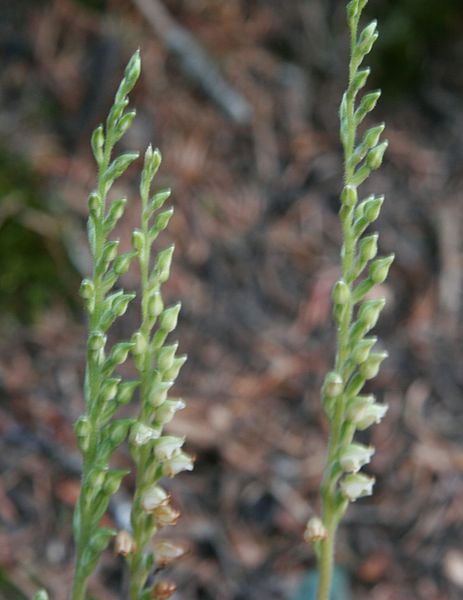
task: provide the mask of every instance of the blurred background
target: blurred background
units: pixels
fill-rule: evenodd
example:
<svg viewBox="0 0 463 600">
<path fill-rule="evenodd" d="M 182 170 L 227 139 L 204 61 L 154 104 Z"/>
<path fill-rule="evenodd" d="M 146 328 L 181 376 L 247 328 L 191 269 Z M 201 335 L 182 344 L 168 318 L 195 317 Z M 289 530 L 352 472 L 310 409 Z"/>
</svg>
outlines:
<svg viewBox="0 0 463 600">
<path fill-rule="evenodd" d="M 128 57 L 140 45 L 144 72 L 131 97 L 139 116 L 120 148 L 143 150 L 150 141 L 162 149 L 164 159 L 157 184 L 174 188 L 175 213 L 167 236 L 178 248 L 165 297 L 184 303 L 177 336 L 189 357 L 176 388 L 189 405 L 175 420 L 170 431 L 188 436 L 187 449 L 198 457 L 195 471 L 168 482 L 183 519 L 168 535 L 190 543 L 191 553 L 167 574 L 178 584 L 178 600 L 291 600 L 304 573 L 315 564 L 312 549 L 301 540 L 307 518 L 319 510 L 318 490 L 328 429 L 319 404 L 319 384 L 333 360 L 334 331 L 330 316 L 330 289 L 338 274 L 340 235 L 337 214 L 342 165 L 336 112 L 346 82 L 347 42 L 343 0 L 0 0 L 0 599 L 23 600 L 43 584 L 55 600 L 65 599 L 72 573 L 71 515 L 79 488 L 79 460 L 71 426 L 81 411 L 86 324 L 76 290 L 89 265 L 85 228 L 87 195 L 96 178 L 88 136 L 105 116 Z M 376 330 L 391 356 L 368 389 L 391 406 L 387 419 L 362 437 L 378 449 L 369 471 L 377 477 L 375 496 L 352 504 L 339 535 L 338 562 L 349 572 L 355 600 L 451 600 L 463 597 L 463 462 L 462 249 L 463 201 L 463 7 L 460 0 L 371 0 L 366 13 L 379 19 L 381 35 L 369 61 L 374 71 L 369 85 L 385 90 L 374 120 L 386 120 L 390 147 L 383 167 L 364 188 L 387 196 L 377 227 L 383 253 L 396 252 L 396 260 L 382 292 L 389 303 Z M 93 594 L 101 600 L 119 598 L 122 562 L 108 553 L 93 583 Z M 116 188 L 133 199 L 119 234 L 125 247 L 138 218 L 136 168 Z M 134 480 L 129 476 L 108 523 L 126 510 Z M 136 305 L 114 332 L 120 339 L 131 334 L 138 320 Z M 136 285 L 136 274 L 126 276 L 125 287 Z M 126 453 L 117 458 L 128 465 Z"/>
</svg>

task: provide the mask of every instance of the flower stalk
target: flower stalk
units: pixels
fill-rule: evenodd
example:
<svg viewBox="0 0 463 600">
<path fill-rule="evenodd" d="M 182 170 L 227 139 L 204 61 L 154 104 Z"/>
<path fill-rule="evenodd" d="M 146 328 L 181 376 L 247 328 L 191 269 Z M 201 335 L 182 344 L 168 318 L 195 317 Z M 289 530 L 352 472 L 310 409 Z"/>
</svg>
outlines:
<svg viewBox="0 0 463 600">
<path fill-rule="evenodd" d="M 130 573 L 130 600 L 146 600 L 153 597 L 167 598 L 174 593 L 173 583 L 146 584 L 155 559 L 153 554 L 145 551 L 150 538 L 157 529 L 176 522 L 180 514 L 169 503 L 169 494 L 156 484 L 163 475 L 172 476 L 181 471 L 192 469 L 192 459 L 180 449 L 184 439 L 162 435 L 163 428 L 184 405 L 183 400 L 166 397 L 187 357 L 176 355 L 177 344 L 165 345 L 167 335 L 176 328 L 180 304 L 164 308 L 160 287 L 169 277 L 173 246 L 161 251 L 151 265 L 152 243 L 168 224 L 174 209 L 160 210 L 171 193 L 165 189 L 151 195 L 151 184 L 161 162 L 161 154 L 149 146 L 145 155 L 140 184 L 141 206 L 141 227 L 133 231 L 131 252 L 118 253 L 119 240 L 110 237 L 127 204 L 127 198 L 109 200 L 108 195 L 113 184 L 139 156 L 137 152 L 124 153 L 112 159 L 114 147 L 128 130 L 135 116 L 135 110 L 127 110 L 128 96 L 140 74 L 140 58 L 138 50 L 128 63 L 105 124 L 96 127 L 90 144 L 98 167 L 97 187 L 89 196 L 88 234 L 93 268 L 91 277 L 83 281 L 80 290 L 88 317 L 87 361 L 84 386 L 86 409 L 74 426 L 83 459 L 82 484 L 74 515 L 73 526 L 76 549 L 75 568 L 70 600 L 85 600 L 88 581 L 97 566 L 100 556 L 114 537 L 114 552 L 126 558 Z M 136 468 L 136 486 L 132 512 L 132 532 L 98 526 L 112 498 L 129 470 L 110 468 L 110 460 L 117 448 L 127 440 Z M 108 345 L 107 332 L 118 317 L 123 316 L 136 293 L 113 289 L 134 259 L 138 260 L 141 277 L 141 325 L 129 340 Z M 140 395 L 139 412 L 136 418 L 117 418 L 118 409 L 130 403 L 138 387 Z M 139 375 L 136 379 L 126 380 L 116 371 L 131 356 Z M 168 541 L 162 547 L 170 562 L 184 551 Z M 158 563 L 168 560 L 159 552 Z"/>
<path fill-rule="evenodd" d="M 141 326 L 132 338 L 133 345 L 132 352 L 140 380 L 140 410 L 137 421 L 130 437 L 130 448 L 137 472 L 135 494 L 131 514 L 134 548 L 126 557 L 130 573 L 129 598 L 135 600 L 162 596 L 157 585 L 149 581 L 150 572 L 156 564 L 161 567 L 163 559 L 159 547 L 154 546 L 154 553 L 146 549 L 155 532 L 166 525 L 174 525 L 181 514 L 169 504 L 170 496 L 157 484 L 163 476 L 173 476 L 180 471 L 191 470 L 193 466 L 192 459 L 182 451 L 183 439 L 163 434 L 163 428 L 184 405 L 182 400 L 168 397 L 168 393 L 186 359 L 184 355 L 176 356 L 178 343 L 166 344 L 167 337 L 176 327 L 180 304 L 165 308 L 161 293 L 161 286 L 168 279 L 174 248 L 171 246 L 159 252 L 153 265 L 151 259 L 153 242 L 166 227 L 173 213 L 173 208 L 161 210 L 171 191 L 162 189 L 152 195 L 151 190 L 154 177 L 161 163 L 161 153 L 149 146 L 146 152 L 140 185 L 141 207 L 141 227 L 133 232 L 132 244 L 139 262 L 141 277 Z M 172 561 L 183 554 L 183 550 L 171 544 Z"/>
<path fill-rule="evenodd" d="M 374 397 L 359 395 L 366 381 L 376 376 L 386 353 L 372 351 L 378 338 L 367 336 L 376 324 L 385 303 L 384 299 L 367 299 L 367 294 L 386 279 L 394 256 L 377 258 L 378 233 L 363 235 L 368 227 L 378 218 L 384 198 L 373 195 L 359 202 L 358 188 L 372 172 L 380 167 L 388 142 L 381 140 L 384 123 L 367 129 L 359 141 L 358 127 L 375 106 L 380 96 L 380 90 L 368 93 L 358 102 L 359 93 L 366 84 L 370 70 L 361 66 L 365 57 L 371 50 L 378 36 L 375 20 L 359 32 L 359 21 L 367 0 L 351 0 L 347 5 L 347 19 L 351 36 L 350 45 L 349 82 L 340 107 L 340 132 L 344 153 L 344 185 L 341 195 L 340 220 L 342 228 L 341 277 L 332 290 L 333 317 L 337 327 L 337 348 L 334 369 L 326 376 L 321 393 L 323 406 L 330 425 L 330 431 L 326 462 L 321 486 L 322 516 L 311 518 L 304 538 L 314 544 L 319 566 L 318 600 L 329 600 L 331 591 L 336 531 L 349 503 L 372 493 L 374 479 L 358 471 L 371 460 L 375 448 L 365 446 L 354 441 L 355 431 L 364 429 L 381 420 L 387 410 L 387 405 L 376 404 Z"/>
</svg>

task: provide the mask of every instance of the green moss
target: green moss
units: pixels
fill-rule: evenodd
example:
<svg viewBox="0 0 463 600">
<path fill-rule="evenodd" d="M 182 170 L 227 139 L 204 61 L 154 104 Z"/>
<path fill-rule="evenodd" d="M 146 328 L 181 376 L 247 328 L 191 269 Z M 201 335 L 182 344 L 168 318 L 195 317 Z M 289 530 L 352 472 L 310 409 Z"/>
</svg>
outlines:
<svg viewBox="0 0 463 600">
<path fill-rule="evenodd" d="M 378 4 L 367 5 L 367 11 L 379 21 L 381 34 L 377 45 L 375 69 L 380 86 L 388 93 L 411 91 L 422 81 L 428 66 L 428 61 L 437 53 L 445 50 L 444 40 L 450 42 L 458 36 L 463 22 L 463 5 L 461 0 L 399 0 L 392 0 Z"/>
<path fill-rule="evenodd" d="M 22 321 L 30 321 L 57 298 L 65 298 L 72 304 L 72 296 L 69 282 L 74 279 L 75 273 L 68 260 L 64 245 L 60 237 L 60 216 L 53 213 L 47 205 L 40 180 L 24 162 L 0 149 L 0 310 Z"/>
</svg>

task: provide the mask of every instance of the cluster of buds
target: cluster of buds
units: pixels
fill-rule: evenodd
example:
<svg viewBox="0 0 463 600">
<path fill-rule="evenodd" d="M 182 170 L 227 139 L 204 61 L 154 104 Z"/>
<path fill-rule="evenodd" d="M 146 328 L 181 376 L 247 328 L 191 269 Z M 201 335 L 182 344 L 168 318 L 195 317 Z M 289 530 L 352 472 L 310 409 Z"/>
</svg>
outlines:
<svg viewBox="0 0 463 600">
<path fill-rule="evenodd" d="M 177 355 L 178 343 L 168 343 L 167 338 L 176 328 L 180 307 L 179 303 L 165 308 L 161 292 L 162 284 L 168 279 L 174 250 L 173 245 L 160 251 L 151 265 L 152 244 L 162 230 L 166 228 L 173 213 L 172 207 L 160 212 L 170 193 L 168 189 L 152 194 L 151 189 L 153 179 L 161 163 L 161 153 L 149 146 L 145 154 L 140 186 L 142 213 L 140 228 L 134 231 L 132 237 L 132 249 L 138 260 L 143 284 L 141 301 L 142 317 L 139 329 L 131 338 L 131 351 L 140 379 L 140 412 L 137 421 L 132 427 L 129 439 L 131 453 L 139 474 L 137 482 L 131 516 L 133 528 L 134 550 L 127 558 L 131 576 L 131 590 L 135 598 L 151 593 L 153 598 L 169 598 L 174 590 L 173 586 L 164 582 L 148 585 L 149 569 L 139 565 L 156 565 L 160 568 L 184 555 L 184 549 L 175 543 L 164 540 L 154 541 L 152 552 L 147 550 L 150 539 L 159 529 L 176 524 L 180 514 L 171 504 L 169 494 L 158 482 L 163 476 L 172 477 L 183 471 L 191 471 L 193 467 L 193 458 L 183 451 L 184 438 L 166 434 L 163 429 L 172 419 L 177 411 L 186 407 L 182 399 L 169 397 L 169 393 L 186 359 L 185 355 Z"/>
<path fill-rule="evenodd" d="M 367 92 L 359 102 L 358 97 L 370 74 L 370 69 L 360 67 L 378 37 L 376 20 L 359 32 L 360 15 L 368 0 L 349 0 L 347 7 L 347 14 L 352 40 L 348 87 L 343 96 L 340 108 L 340 133 L 344 151 L 344 185 L 341 195 L 340 219 L 343 233 L 342 260 L 342 274 L 332 291 L 333 317 L 338 331 L 335 367 L 325 378 L 321 391 L 323 406 L 331 426 L 331 436 L 322 486 L 323 518 L 314 517 L 307 523 L 304 539 L 316 543 L 319 550 L 321 564 L 331 564 L 326 554 L 331 551 L 334 532 L 349 503 L 372 493 L 375 479 L 360 471 L 369 463 L 374 453 L 374 448 L 354 441 L 355 433 L 381 421 L 387 410 L 387 405 L 377 403 L 373 395 L 361 395 L 366 382 L 376 377 L 388 353 L 375 350 L 377 338 L 368 334 L 375 327 L 385 303 L 384 298 L 371 297 L 370 292 L 387 278 L 395 255 L 378 256 L 378 233 L 366 231 L 378 219 L 385 196 L 370 195 L 363 199 L 359 198 L 358 188 L 372 172 L 380 167 L 388 144 L 381 139 L 385 126 L 382 122 L 369 128 L 359 137 L 357 128 L 374 108 L 380 96 L 380 91 Z M 321 577 L 323 590 L 318 597 L 328 598 L 327 572 L 322 572 Z"/>
<path fill-rule="evenodd" d="M 126 559 L 130 572 L 130 597 L 163 599 L 171 596 L 176 588 L 168 582 L 147 583 L 155 564 L 164 565 L 183 554 L 183 550 L 170 542 L 156 542 L 153 553 L 145 551 L 152 535 L 160 528 L 175 524 L 180 514 L 171 504 L 167 492 L 158 485 L 159 480 L 193 468 L 193 459 L 182 450 L 184 438 L 164 434 L 163 428 L 185 404 L 181 399 L 167 397 L 187 357 L 177 354 L 177 344 L 167 344 L 166 339 L 177 325 L 180 303 L 165 308 L 160 287 L 168 280 L 174 249 L 173 245 L 160 251 L 151 265 L 152 244 L 168 224 L 173 214 L 172 207 L 162 208 L 170 195 L 168 188 L 151 192 L 152 183 L 161 162 L 161 153 L 148 146 L 140 179 L 141 213 L 140 228 L 133 230 L 131 250 L 121 254 L 119 240 L 109 238 L 129 203 L 125 197 L 108 200 L 108 194 L 113 184 L 139 156 L 139 152 L 127 152 L 113 158 L 114 146 L 129 129 L 135 116 L 135 110 L 128 110 L 128 96 L 140 74 L 140 58 L 138 50 L 128 63 L 105 124 L 97 127 L 92 135 L 91 146 L 98 168 L 98 184 L 88 197 L 88 234 L 93 266 L 92 275 L 82 281 L 80 291 L 89 319 L 85 389 L 87 411 L 75 424 L 78 444 L 84 458 L 83 484 L 74 520 L 78 562 L 73 583 L 73 598 L 85 596 L 86 581 L 96 566 L 99 556 L 115 535 L 114 551 Z M 98 526 L 112 495 L 116 493 L 127 470 L 109 468 L 109 461 L 116 448 L 127 439 L 137 472 L 136 486 L 131 518 L 132 531 L 120 531 Z M 124 315 L 136 294 L 113 288 L 135 259 L 140 267 L 142 313 L 140 327 L 129 340 L 116 343 L 108 348 L 108 331 L 116 319 Z M 137 387 L 140 395 L 140 411 L 136 418 L 113 418 L 119 408 L 130 403 Z M 130 355 L 139 374 L 136 380 L 125 380 L 117 371 Z"/>
</svg>

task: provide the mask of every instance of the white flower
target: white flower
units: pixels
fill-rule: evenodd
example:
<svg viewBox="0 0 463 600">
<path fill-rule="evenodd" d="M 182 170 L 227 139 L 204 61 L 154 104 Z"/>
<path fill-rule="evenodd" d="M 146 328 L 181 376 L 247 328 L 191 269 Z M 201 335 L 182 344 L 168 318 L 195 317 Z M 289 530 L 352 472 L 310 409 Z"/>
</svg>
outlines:
<svg viewBox="0 0 463 600">
<path fill-rule="evenodd" d="M 144 445 L 150 441 L 160 438 L 160 430 L 148 426 L 142 423 L 138 422 L 132 427 L 130 439 L 135 446 L 140 446 Z"/>
<path fill-rule="evenodd" d="M 170 496 L 165 489 L 158 485 L 154 485 L 146 490 L 142 496 L 141 501 L 143 509 L 147 512 L 152 512 L 160 506 L 166 505 L 168 503 Z"/>
<path fill-rule="evenodd" d="M 327 531 L 323 523 L 319 517 L 312 517 L 308 522 L 304 534 L 304 540 L 309 543 L 320 541 L 326 539 L 327 535 Z"/>
<path fill-rule="evenodd" d="M 375 482 L 375 478 L 358 473 L 348 475 L 341 480 L 340 487 L 343 494 L 349 501 L 353 502 L 361 497 L 372 495 L 373 486 Z"/>
<path fill-rule="evenodd" d="M 121 555 L 125 557 L 136 549 L 135 543 L 132 537 L 128 532 L 124 530 L 120 530 L 115 538 L 114 551 L 116 555 Z"/>
<path fill-rule="evenodd" d="M 180 512 L 168 504 L 160 504 L 153 512 L 155 519 L 155 523 L 157 527 L 161 528 L 165 526 L 175 526 L 180 516 Z"/>
<path fill-rule="evenodd" d="M 359 396 L 353 403 L 349 409 L 348 416 L 357 429 L 363 431 L 375 423 L 379 423 L 386 413 L 388 409 L 388 405 L 384 404 L 379 404 L 375 402 L 374 396 L 371 395 L 367 396 Z"/>
<path fill-rule="evenodd" d="M 343 451 L 340 457 L 340 464 L 343 471 L 350 473 L 356 473 L 366 464 L 368 464 L 375 451 L 373 447 L 369 446 L 369 447 L 356 443 L 351 443 Z"/>
<path fill-rule="evenodd" d="M 178 410 L 182 410 L 186 406 L 184 401 L 180 399 L 174 400 L 167 400 L 157 409 L 156 414 L 156 419 L 164 425 L 170 422 Z"/>
<path fill-rule="evenodd" d="M 156 562 L 159 566 L 164 566 L 170 563 L 179 558 L 185 554 L 185 548 L 179 545 L 174 543 L 167 540 L 158 540 L 154 545 L 153 549 Z"/>
<path fill-rule="evenodd" d="M 193 458 L 187 454 L 183 452 L 178 452 L 172 456 L 169 460 L 165 461 L 163 465 L 164 474 L 169 477 L 173 477 L 180 472 L 185 471 L 193 471 Z"/>
<path fill-rule="evenodd" d="M 184 438 L 173 436 L 162 436 L 157 442 L 155 448 L 155 454 L 159 461 L 163 461 L 171 459 L 174 454 L 178 452 L 181 448 L 184 442 Z"/>
</svg>

